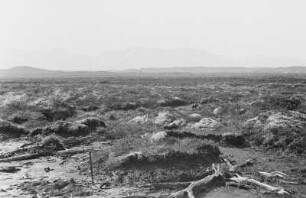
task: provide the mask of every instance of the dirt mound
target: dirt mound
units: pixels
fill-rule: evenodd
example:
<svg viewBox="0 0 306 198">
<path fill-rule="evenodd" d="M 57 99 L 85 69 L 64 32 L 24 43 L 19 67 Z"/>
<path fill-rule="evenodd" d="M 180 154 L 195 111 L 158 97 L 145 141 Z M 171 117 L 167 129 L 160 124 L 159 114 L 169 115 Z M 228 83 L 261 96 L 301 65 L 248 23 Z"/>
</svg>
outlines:
<svg viewBox="0 0 306 198">
<path fill-rule="evenodd" d="M 154 119 L 155 124 L 160 125 L 164 125 L 169 123 L 173 121 L 174 121 L 175 118 L 171 113 L 166 111 L 161 111 L 163 112 L 159 112 L 157 117 L 155 117 L 155 121 Z"/>
<path fill-rule="evenodd" d="M 208 97 L 206 98 L 202 98 L 200 102 L 202 104 L 206 104 L 211 103 L 218 102 L 220 101 L 216 98 L 212 97 Z"/>
<path fill-rule="evenodd" d="M 190 125 L 188 127 L 192 129 L 200 130 L 207 129 L 211 129 L 209 130 L 215 129 L 222 126 L 223 125 L 219 122 L 211 118 L 202 118 L 200 121 L 192 124 L 188 124 Z"/>
<path fill-rule="evenodd" d="M 165 125 L 164 128 L 165 129 L 171 130 L 172 129 L 177 129 L 185 125 L 186 125 L 186 120 L 182 118 L 178 119 L 177 119 L 172 122 Z"/>
<path fill-rule="evenodd" d="M 226 133 L 219 135 L 215 134 L 199 135 L 190 132 L 180 131 L 167 131 L 166 135 L 168 136 L 166 137 L 172 137 L 181 139 L 188 138 L 192 138 L 206 140 L 210 140 L 214 142 L 219 143 L 224 146 L 231 147 L 243 148 L 249 146 L 249 145 L 243 135 L 243 134 L 230 133 Z"/>
<path fill-rule="evenodd" d="M 202 117 L 201 114 L 195 113 L 191 114 L 188 116 L 188 117 L 190 121 L 192 121 L 196 122 L 200 121 Z"/>
<path fill-rule="evenodd" d="M 162 99 L 157 102 L 158 105 L 161 106 L 165 107 L 166 106 L 173 107 L 184 106 L 189 104 L 189 102 L 181 98 L 177 97 L 171 97 L 173 98 L 166 99 Z"/>
<path fill-rule="evenodd" d="M 63 137 L 77 136 L 75 137 L 81 136 L 85 136 L 89 134 L 91 130 L 90 129 L 89 127 L 84 124 L 68 122 L 64 121 L 58 121 L 54 123 L 53 124 L 53 125 L 43 128 L 37 128 L 31 131 L 30 136 L 34 136 L 40 134 L 45 135 L 56 134 Z"/>
<path fill-rule="evenodd" d="M 257 145 L 262 145 L 268 148 L 272 148 L 279 149 L 290 152 L 301 153 L 305 152 L 306 146 L 306 115 L 298 112 L 292 111 L 287 112 L 271 112 L 263 113 L 256 117 L 245 122 L 245 129 L 244 133 Z"/>
<path fill-rule="evenodd" d="M 65 150 L 65 147 L 64 147 L 62 142 L 56 137 L 52 135 L 50 136 L 48 136 L 44 138 L 41 142 L 41 147 L 46 149 L 50 149 L 54 151 Z"/>
<path fill-rule="evenodd" d="M 79 124 L 83 124 L 87 126 L 92 130 L 94 130 L 99 127 L 106 127 L 106 125 L 103 121 L 96 117 L 90 117 L 83 119 L 76 122 L 77 123 Z"/>
<path fill-rule="evenodd" d="M 252 103 L 253 106 L 256 106 L 262 109 L 266 109 L 273 110 L 278 109 L 293 110 L 297 110 L 302 104 L 304 100 L 300 97 L 288 95 L 278 94 L 273 95 L 265 96 L 258 100 L 253 102 Z"/>
<path fill-rule="evenodd" d="M 163 140 L 166 138 L 167 134 L 165 131 L 158 131 L 160 132 L 156 132 L 151 135 L 150 139 L 152 142 L 157 141 L 155 142 Z"/>
<path fill-rule="evenodd" d="M 70 122 L 60 121 L 58 121 L 51 126 L 51 131 L 52 131 L 56 134 L 64 137 L 75 136 L 85 136 L 89 134 L 90 132 L 90 131 L 89 127 L 83 124 L 74 123 Z"/>
<path fill-rule="evenodd" d="M 19 185 L 20 189 L 34 195 L 35 196 L 39 195 L 39 197 L 43 197 L 47 196 L 58 197 L 69 198 L 73 196 L 79 196 L 83 197 L 84 196 L 88 196 L 92 194 L 91 192 L 85 191 L 82 185 L 77 184 L 73 179 L 69 180 L 68 180 L 56 179 L 58 180 L 50 181 L 42 180 L 30 182 L 25 182 Z"/>
<path fill-rule="evenodd" d="M 17 138 L 23 135 L 29 134 L 28 133 L 28 131 L 24 128 L 21 126 L 11 123 L 11 122 L 0 119 L 0 139 L 15 138 Z"/>
<path fill-rule="evenodd" d="M 129 122 L 131 123 L 135 123 L 143 125 L 148 123 L 150 122 L 149 115 L 145 115 L 141 116 L 137 116 L 130 120 Z"/>
<path fill-rule="evenodd" d="M 110 179 L 112 184 L 131 184 L 139 182 L 163 182 L 186 181 L 194 180 L 197 178 L 201 178 L 206 171 L 207 167 L 213 163 L 220 162 L 219 156 L 220 154 L 218 147 L 203 140 L 189 139 L 188 138 L 183 140 L 175 139 L 165 139 L 164 141 L 152 142 L 149 139 L 148 142 L 137 142 L 131 150 L 129 153 L 124 148 L 125 154 L 119 154 L 115 151 L 111 152 L 101 161 L 95 164 L 98 175 L 101 171 L 105 174 L 113 175 Z M 140 144 L 148 145 L 144 147 Z M 127 144 L 132 145 L 131 144 L 125 141 Z"/>
<path fill-rule="evenodd" d="M 49 121 L 65 120 L 65 119 L 70 117 L 74 115 L 76 110 L 76 108 L 69 105 L 65 103 L 55 102 L 51 102 L 50 104 L 41 107 L 40 111 L 46 118 Z"/>
</svg>

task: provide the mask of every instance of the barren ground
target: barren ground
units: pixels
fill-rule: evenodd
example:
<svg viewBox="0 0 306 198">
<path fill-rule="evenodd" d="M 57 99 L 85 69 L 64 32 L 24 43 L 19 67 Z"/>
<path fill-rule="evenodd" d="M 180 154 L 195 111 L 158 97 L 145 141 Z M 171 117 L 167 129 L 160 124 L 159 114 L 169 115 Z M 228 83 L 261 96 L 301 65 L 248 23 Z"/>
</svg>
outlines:
<svg viewBox="0 0 306 198">
<path fill-rule="evenodd" d="M 240 164 L 251 158 L 253 163 L 241 168 L 236 173 L 276 187 L 283 187 L 288 194 L 281 195 L 253 184 L 240 183 L 235 186 L 215 183 L 197 191 L 194 197 L 210 197 L 214 198 L 237 197 L 245 198 L 256 197 L 306 197 L 306 99 L 306 80 L 302 78 L 281 76 L 252 76 L 248 78 L 211 77 L 195 78 L 182 77 L 178 78 L 117 78 L 95 79 L 14 80 L 0 81 L 0 197 L 140 197 L 166 197 L 187 187 L 186 183 L 199 180 L 209 175 L 213 164 L 219 165 L 228 173 L 225 160 L 229 160 L 231 164 Z M 286 178 L 262 176 L 260 172 L 270 173 L 275 171 L 286 174 Z M 94 184 L 92 182 L 88 152 L 92 153 Z M 235 174 L 231 173 L 224 176 L 226 184 Z M 13 158 L 30 154 L 30 159 Z"/>
</svg>

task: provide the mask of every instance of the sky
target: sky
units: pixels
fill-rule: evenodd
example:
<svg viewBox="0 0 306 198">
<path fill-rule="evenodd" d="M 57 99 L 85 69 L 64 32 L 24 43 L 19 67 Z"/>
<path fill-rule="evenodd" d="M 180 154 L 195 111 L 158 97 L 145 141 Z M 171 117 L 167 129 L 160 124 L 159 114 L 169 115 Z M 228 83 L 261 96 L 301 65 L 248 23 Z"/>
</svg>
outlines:
<svg viewBox="0 0 306 198">
<path fill-rule="evenodd" d="M 279 66 L 283 61 L 285 65 L 306 64 L 306 0 L 300 0 L 150 0 L 0 0 L 0 69 L 8 68 L 18 64 L 23 65 L 34 64 L 39 67 L 53 69 L 66 69 L 71 70 L 86 69 L 86 61 L 90 62 L 90 69 L 111 69 L 111 64 L 103 62 L 99 56 L 106 51 L 119 51 L 137 48 L 150 49 L 198 49 L 213 54 L 227 57 L 237 64 L 254 66 L 265 66 L 262 62 L 271 66 Z M 73 59 L 80 58 L 83 66 L 78 65 L 71 61 L 60 62 L 63 56 L 50 56 L 55 51 L 64 51 L 70 54 L 63 59 Z M 50 57 L 57 59 L 52 62 Z"/>
</svg>

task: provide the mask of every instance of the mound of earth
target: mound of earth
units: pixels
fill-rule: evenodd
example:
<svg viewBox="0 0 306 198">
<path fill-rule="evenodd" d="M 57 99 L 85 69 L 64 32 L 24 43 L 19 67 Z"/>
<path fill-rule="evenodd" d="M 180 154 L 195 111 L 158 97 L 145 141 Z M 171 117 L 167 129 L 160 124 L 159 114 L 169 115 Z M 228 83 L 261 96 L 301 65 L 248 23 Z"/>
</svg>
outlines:
<svg viewBox="0 0 306 198">
<path fill-rule="evenodd" d="M 251 103 L 252 106 L 256 106 L 262 109 L 279 109 L 292 110 L 296 110 L 301 106 L 304 101 L 305 100 L 301 97 L 284 95 L 280 94 L 277 94 L 273 95 L 265 96 Z"/>
<path fill-rule="evenodd" d="M 144 115 L 142 116 L 137 116 L 132 119 L 128 122 L 133 123 L 134 123 L 143 125 L 149 123 L 150 121 L 149 117 L 148 115 Z"/>
<path fill-rule="evenodd" d="M 85 136 L 89 134 L 91 130 L 90 129 L 89 127 L 84 124 L 68 122 L 66 121 L 58 121 L 54 123 L 51 126 L 43 128 L 38 128 L 33 130 L 30 135 L 33 136 L 40 134 L 45 135 L 53 134 L 54 133 L 58 135 L 63 137 L 78 136 Z"/>
<path fill-rule="evenodd" d="M 173 107 L 184 106 L 189 104 L 189 102 L 181 98 L 177 97 L 171 97 L 173 98 L 166 99 L 162 99 L 158 101 L 157 102 L 158 105 L 161 106 L 165 107 L 166 106 Z"/>
<path fill-rule="evenodd" d="M 154 141 L 146 143 L 148 148 L 140 148 L 140 147 L 133 149 L 129 152 L 126 152 L 118 155 L 114 152 L 110 152 L 109 154 L 104 154 L 103 160 L 99 160 L 95 165 L 96 174 L 100 176 L 102 172 L 105 175 L 110 175 L 112 176 L 104 179 L 105 180 L 111 180 L 110 183 L 117 185 L 122 185 L 138 183 L 151 183 L 185 181 L 192 181 L 203 177 L 203 175 L 207 173 L 206 170 L 211 164 L 220 162 L 220 151 L 217 146 L 206 142 L 202 140 L 189 139 L 181 140 L 172 140 L 162 137 L 163 141 Z M 150 138 L 161 135 L 162 136 L 166 134 L 165 132 L 157 132 Z M 173 142 L 177 142 L 177 144 L 173 144 Z"/>
<path fill-rule="evenodd" d="M 17 138 L 23 135 L 29 134 L 28 133 L 28 132 L 24 127 L 11 123 L 11 122 L 0 119 L 0 139 L 15 138 Z"/>
<path fill-rule="evenodd" d="M 223 125 L 219 122 L 211 118 L 202 118 L 200 121 L 192 124 L 189 124 L 189 128 L 198 130 L 211 129 L 209 130 L 215 129 L 222 126 Z"/>
<path fill-rule="evenodd" d="M 160 132 L 156 132 L 151 135 L 150 139 L 153 143 L 155 140 L 155 142 L 163 140 L 166 138 L 167 134 L 165 131 L 158 131 Z"/>
<path fill-rule="evenodd" d="M 164 129 L 169 129 L 169 130 L 173 129 L 177 129 L 185 125 L 186 125 L 186 120 L 182 118 L 178 119 L 177 119 L 172 122 L 169 123 L 164 126 Z"/>
<path fill-rule="evenodd" d="M 301 153 L 305 152 L 306 146 L 306 114 L 294 111 L 290 111 L 288 112 L 271 112 L 263 113 L 256 117 L 252 119 L 246 121 L 245 125 L 245 129 L 244 133 L 255 143 L 258 145 L 262 145 L 268 148 L 272 148 L 279 149 L 290 152 Z"/>
<path fill-rule="evenodd" d="M 46 118 L 49 121 L 65 120 L 65 119 L 70 117 L 74 115 L 76 110 L 75 107 L 73 107 L 65 103 L 57 103 L 53 102 L 53 103 L 46 105 L 48 106 L 43 106 L 41 110 L 40 111 Z"/>
<path fill-rule="evenodd" d="M 191 120 L 189 121 L 192 121 L 197 122 L 201 120 L 202 117 L 201 114 L 195 113 L 191 114 L 187 117 Z"/>
<path fill-rule="evenodd" d="M 89 117 L 84 119 L 83 119 L 76 122 L 76 123 L 85 125 L 91 129 L 92 130 L 94 130 L 99 127 L 106 127 L 106 125 L 103 121 L 96 117 Z"/>
<path fill-rule="evenodd" d="M 166 111 L 161 111 L 163 112 L 159 112 L 157 116 L 156 118 L 155 116 L 155 121 L 154 121 L 156 125 L 164 125 L 169 123 L 175 120 L 175 118 L 171 113 Z"/>
<path fill-rule="evenodd" d="M 8 120 L 16 124 L 22 124 L 24 123 L 32 120 L 41 121 L 46 118 L 44 116 L 44 115 L 38 112 L 24 111 L 18 111 L 15 113 L 11 114 L 8 118 Z"/>
</svg>

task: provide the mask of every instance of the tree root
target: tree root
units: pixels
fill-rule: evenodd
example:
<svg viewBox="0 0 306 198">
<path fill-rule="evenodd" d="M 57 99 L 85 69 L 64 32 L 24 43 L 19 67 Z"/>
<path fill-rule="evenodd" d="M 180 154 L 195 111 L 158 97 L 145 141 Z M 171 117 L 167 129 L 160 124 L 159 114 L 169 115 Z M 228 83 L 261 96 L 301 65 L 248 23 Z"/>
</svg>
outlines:
<svg viewBox="0 0 306 198">
<path fill-rule="evenodd" d="M 172 194 L 167 198 L 185 198 L 186 196 L 190 198 L 195 198 L 194 193 L 194 188 L 201 186 L 202 187 L 206 185 L 208 185 L 212 182 L 215 182 L 216 179 L 223 179 L 221 170 L 220 172 L 220 167 L 218 164 L 217 168 L 213 163 L 212 169 L 213 167 L 214 172 L 213 174 L 203 178 L 203 179 L 196 181 L 192 182 L 188 187 L 182 190 Z"/>
</svg>

